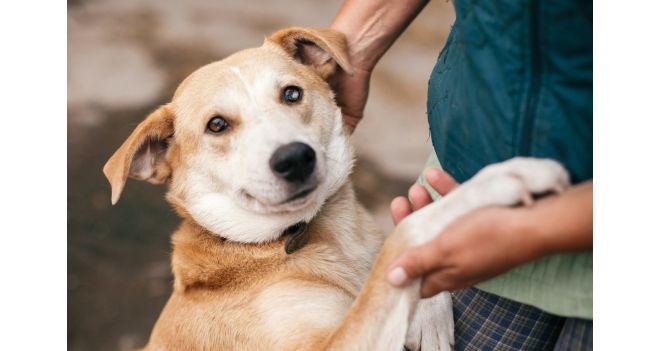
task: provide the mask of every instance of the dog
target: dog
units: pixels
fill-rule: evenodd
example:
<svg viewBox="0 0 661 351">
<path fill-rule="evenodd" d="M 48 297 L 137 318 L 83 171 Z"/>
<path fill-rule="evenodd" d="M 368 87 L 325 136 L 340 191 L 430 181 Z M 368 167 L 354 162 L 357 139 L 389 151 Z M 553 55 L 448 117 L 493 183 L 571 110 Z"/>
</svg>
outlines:
<svg viewBox="0 0 661 351">
<path fill-rule="evenodd" d="M 513 205 L 530 198 L 530 194 L 565 190 L 569 179 L 562 166 L 551 160 L 515 159 L 487 167 L 450 194 L 404 219 L 390 236 L 380 233 L 365 209 L 357 201 L 350 179 L 354 153 L 328 80 L 340 69 L 350 74 L 352 70 L 343 34 L 329 29 L 292 27 L 277 32 L 264 40 L 262 47 L 247 49 L 198 69 L 184 80 L 176 90 L 172 101 L 156 109 L 139 125 L 103 167 L 110 184 L 112 204 L 117 202 L 128 177 L 155 183 L 168 183 L 166 198 L 183 221 L 172 237 L 173 292 L 156 323 L 144 350 L 403 350 L 451 350 L 453 346 L 453 325 L 451 299 L 448 292 L 420 301 L 420 279 L 403 288 L 395 288 L 386 282 L 386 269 L 406 248 L 426 242 L 459 216 L 481 207 L 491 205 Z"/>
</svg>

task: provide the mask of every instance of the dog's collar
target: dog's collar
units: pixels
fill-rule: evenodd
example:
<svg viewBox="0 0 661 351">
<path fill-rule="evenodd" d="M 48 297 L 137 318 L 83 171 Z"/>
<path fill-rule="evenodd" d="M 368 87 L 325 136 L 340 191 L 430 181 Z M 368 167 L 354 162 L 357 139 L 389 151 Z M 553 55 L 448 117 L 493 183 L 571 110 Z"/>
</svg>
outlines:
<svg viewBox="0 0 661 351">
<path fill-rule="evenodd" d="M 286 254 L 291 254 L 296 251 L 303 247 L 308 243 L 309 239 L 308 227 L 308 223 L 304 222 L 299 222 L 285 229 L 282 235 L 287 236 L 284 247 Z"/>
</svg>

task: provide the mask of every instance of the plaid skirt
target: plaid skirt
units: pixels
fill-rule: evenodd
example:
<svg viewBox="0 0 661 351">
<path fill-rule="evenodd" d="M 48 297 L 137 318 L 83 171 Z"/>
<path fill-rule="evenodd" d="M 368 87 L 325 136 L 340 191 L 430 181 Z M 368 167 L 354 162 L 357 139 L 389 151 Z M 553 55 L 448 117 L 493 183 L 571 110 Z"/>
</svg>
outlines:
<svg viewBox="0 0 661 351">
<path fill-rule="evenodd" d="M 561 317 L 546 313 L 534 307 L 503 298 L 472 287 L 452 292 L 454 318 L 455 322 L 455 349 L 459 351 L 466 350 L 539 350 L 559 351 L 572 350 L 592 350 L 592 321 L 583 319 Z"/>
</svg>

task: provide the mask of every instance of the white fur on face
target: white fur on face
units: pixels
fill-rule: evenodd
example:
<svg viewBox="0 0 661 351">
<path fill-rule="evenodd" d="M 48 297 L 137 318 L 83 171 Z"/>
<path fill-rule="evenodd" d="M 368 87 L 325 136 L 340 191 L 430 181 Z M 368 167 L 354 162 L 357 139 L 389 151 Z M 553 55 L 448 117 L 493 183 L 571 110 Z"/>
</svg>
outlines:
<svg viewBox="0 0 661 351">
<path fill-rule="evenodd" d="M 195 221 L 210 231 L 230 240 L 249 243 L 270 241 L 278 238 L 287 227 L 302 221 L 309 222 L 318 212 L 327 198 L 333 194 L 346 182 L 352 166 L 353 151 L 343 130 L 341 112 L 332 99 L 328 91 L 322 92 L 314 91 L 313 86 L 296 77 L 282 65 L 265 65 L 258 69 L 233 66 L 224 68 L 226 75 L 232 77 L 231 83 L 209 94 L 207 110 L 219 111 L 220 115 L 240 116 L 240 126 L 227 137 L 232 138 L 227 151 L 221 154 L 214 145 L 214 138 L 226 137 L 206 134 L 200 135 L 197 151 L 188 156 L 185 178 L 186 197 L 178 199 Z M 305 186 L 316 188 L 312 193 L 303 198 L 287 202 L 292 195 L 292 186 L 275 175 L 270 168 L 269 159 L 278 147 L 294 142 L 304 142 L 316 152 L 316 165 L 313 173 Z M 307 110 L 283 104 L 279 99 L 282 88 L 289 85 L 301 86 L 304 91 L 303 99 L 313 99 L 312 108 Z M 187 113 L 183 107 L 178 113 L 179 124 L 191 123 L 192 118 L 180 118 L 179 114 Z M 310 121 L 305 124 L 302 110 L 309 114 Z"/>
</svg>

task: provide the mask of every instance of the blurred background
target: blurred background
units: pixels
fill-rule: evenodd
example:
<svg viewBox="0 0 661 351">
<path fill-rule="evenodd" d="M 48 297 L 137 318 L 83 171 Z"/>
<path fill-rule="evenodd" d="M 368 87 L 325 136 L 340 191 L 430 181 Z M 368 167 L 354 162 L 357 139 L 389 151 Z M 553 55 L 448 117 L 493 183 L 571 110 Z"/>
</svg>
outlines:
<svg viewBox="0 0 661 351">
<path fill-rule="evenodd" d="M 164 187 L 129 180 L 119 203 L 111 208 L 109 186 L 101 171 L 103 164 L 143 118 L 160 104 L 169 101 L 178 83 L 201 65 L 218 60 L 240 49 L 259 46 L 268 34 L 286 26 L 327 26 L 341 5 L 341 1 L 296 1 L 196 0 L 192 1 L 136 0 L 68 0 L 68 342 L 70 350 L 128 350 L 145 345 L 150 331 L 170 293 L 172 280 L 169 263 L 170 237 L 179 220 L 164 200 Z M 454 18 L 451 1 L 433 0 L 382 60 L 374 73 L 366 116 L 352 137 L 359 157 L 352 177 L 360 199 L 375 217 L 384 231 L 393 229 L 389 217 L 389 202 L 395 196 L 405 194 L 420 172 L 432 148 L 426 120 L 426 93 L 428 76 L 444 43 Z"/>
</svg>

